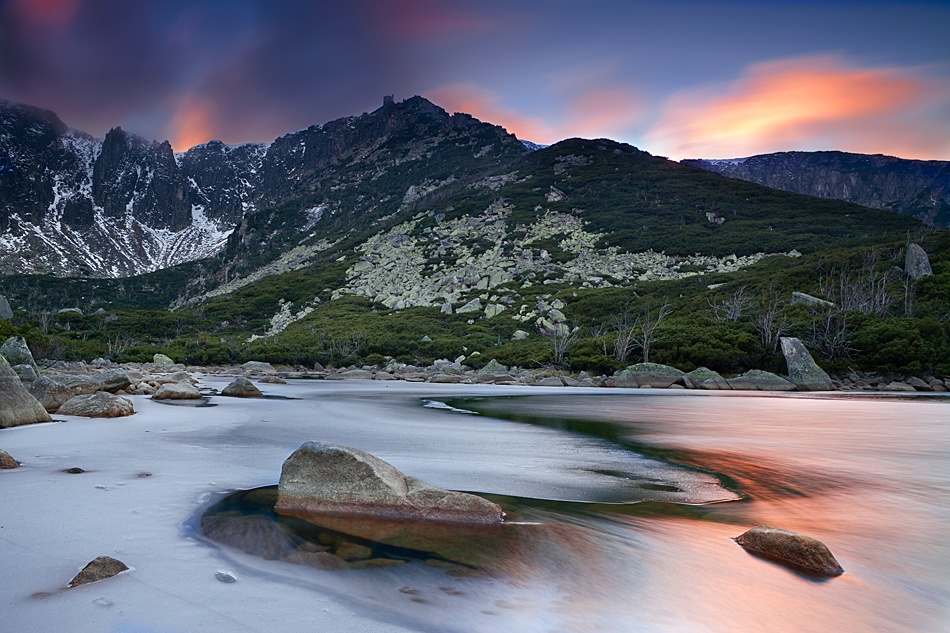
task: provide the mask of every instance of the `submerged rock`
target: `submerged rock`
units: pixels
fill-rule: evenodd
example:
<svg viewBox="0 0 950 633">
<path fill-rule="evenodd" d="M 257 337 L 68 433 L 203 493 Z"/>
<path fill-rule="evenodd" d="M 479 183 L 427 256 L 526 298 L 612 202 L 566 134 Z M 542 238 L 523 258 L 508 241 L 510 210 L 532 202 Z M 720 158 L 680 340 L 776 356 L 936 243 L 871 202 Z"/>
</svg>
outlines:
<svg viewBox="0 0 950 633">
<path fill-rule="evenodd" d="M 480 523 L 501 523 L 503 514 L 500 506 L 475 495 L 439 489 L 413 477 L 406 476 L 390 464 L 364 451 L 328 443 L 306 442 L 284 461 L 278 488 L 278 500 L 275 508 L 278 513 L 296 516 L 310 515 L 363 516 L 404 520 L 423 520 Z"/>
<path fill-rule="evenodd" d="M 838 576 L 845 572 L 826 545 L 816 539 L 790 531 L 766 526 L 757 526 L 735 538 L 736 543 L 748 551 L 763 557 L 771 559 L 803 571 L 822 576 Z"/>
<path fill-rule="evenodd" d="M 263 397 L 263 393 L 251 381 L 240 375 L 220 392 L 222 396 L 246 398 L 258 398 Z"/>
<path fill-rule="evenodd" d="M 780 337 L 782 351 L 786 361 L 790 381 L 801 390 L 822 391 L 829 391 L 833 389 L 832 383 L 828 374 L 818 366 L 800 339 L 793 337 Z"/>
<path fill-rule="evenodd" d="M 116 559 L 106 556 L 100 556 L 95 559 L 86 565 L 81 572 L 74 577 L 68 584 L 69 588 L 110 578 L 120 573 L 129 569 L 124 563 Z"/>
<path fill-rule="evenodd" d="M 69 415 L 96 418 L 112 418 L 128 416 L 135 413 L 132 403 L 129 399 L 103 391 L 96 393 L 76 396 L 68 400 L 56 412 L 61 415 Z"/>
<path fill-rule="evenodd" d="M 0 428 L 4 428 L 27 424 L 52 421 L 49 414 L 40 402 L 29 393 L 4 356 L 0 355 Z"/>
</svg>

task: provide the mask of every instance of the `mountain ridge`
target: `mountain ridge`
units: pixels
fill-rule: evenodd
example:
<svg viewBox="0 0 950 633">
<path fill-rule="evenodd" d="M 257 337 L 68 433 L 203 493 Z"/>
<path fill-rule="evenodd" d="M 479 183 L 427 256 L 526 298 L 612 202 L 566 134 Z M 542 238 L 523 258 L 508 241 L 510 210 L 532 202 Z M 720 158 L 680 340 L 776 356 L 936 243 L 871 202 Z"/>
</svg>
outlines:
<svg viewBox="0 0 950 633">
<path fill-rule="evenodd" d="M 799 194 L 844 200 L 872 208 L 885 209 L 904 215 L 909 215 L 927 224 L 939 227 L 950 227 L 950 161 L 905 159 L 881 154 L 860 154 L 837 151 L 804 152 L 790 151 L 723 160 L 685 159 L 682 163 L 731 177 Z"/>
</svg>

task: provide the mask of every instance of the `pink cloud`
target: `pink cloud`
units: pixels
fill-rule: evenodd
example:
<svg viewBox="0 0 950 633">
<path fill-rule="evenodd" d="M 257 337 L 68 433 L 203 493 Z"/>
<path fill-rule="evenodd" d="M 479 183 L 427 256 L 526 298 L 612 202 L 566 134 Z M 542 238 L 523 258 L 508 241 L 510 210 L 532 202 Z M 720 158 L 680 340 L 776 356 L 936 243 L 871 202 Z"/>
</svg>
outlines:
<svg viewBox="0 0 950 633">
<path fill-rule="evenodd" d="M 662 117 L 647 136 L 648 148 L 677 158 L 694 157 L 732 157 L 786 150 L 835 149 L 865 153 L 891 153 L 918 158 L 946 157 L 950 146 L 950 135 L 930 111 L 937 111 L 940 102 L 949 106 L 948 93 L 909 69 L 853 67 L 837 56 L 820 56 L 766 62 L 753 65 L 737 80 L 724 87 L 681 91 L 668 100 Z"/>
<path fill-rule="evenodd" d="M 547 144 L 557 137 L 557 133 L 553 128 L 540 118 L 524 115 L 500 105 L 498 96 L 492 92 L 469 83 L 461 83 L 439 87 L 426 92 L 426 97 L 449 112 L 460 112 L 469 114 L 483 121 L 500 125 L 519 138 Z"/>
</svg>

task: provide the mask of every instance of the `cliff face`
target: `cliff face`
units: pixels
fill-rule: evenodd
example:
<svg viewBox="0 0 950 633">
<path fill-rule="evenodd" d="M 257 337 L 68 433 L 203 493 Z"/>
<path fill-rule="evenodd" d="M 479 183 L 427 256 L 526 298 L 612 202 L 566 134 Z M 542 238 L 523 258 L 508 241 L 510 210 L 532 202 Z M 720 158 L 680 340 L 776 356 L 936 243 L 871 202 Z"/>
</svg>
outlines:
<svg viewBox="0 0 950 633">
<path fill-rule="evenodd" d="M 828 152 L 788 152 L 760 155 L 742 159 L 726 160 L 684 160 L 683 163 L 734 178 L 748 181 L 778 189 L 811 196 L 844 200 L 873 208 L 884 209 L 912 216 L 928 224 L 943 227 L 950 227 L 950 162 L 910 160 L 881 155 L 866 155 L 832 151 Z"/>
</svg>

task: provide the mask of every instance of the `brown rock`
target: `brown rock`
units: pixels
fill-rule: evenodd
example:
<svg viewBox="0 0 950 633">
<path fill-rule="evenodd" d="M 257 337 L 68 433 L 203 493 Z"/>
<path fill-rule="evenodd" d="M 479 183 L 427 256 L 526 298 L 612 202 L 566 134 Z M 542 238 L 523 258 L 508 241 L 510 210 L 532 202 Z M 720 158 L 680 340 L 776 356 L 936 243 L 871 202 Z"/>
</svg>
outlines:
<svg viewBox="0 0 950 633">
<path fill-rule="evenodd" d="M 110 578 L 124 571 L 129 569 L 125 564 L 118 560 L 107 556 L 100 556 L 95 559 L 86 565 L 81 572 L 68 583 L 69 588 Z"/>
<path fill-rule="evenodd" d="M 14 469 L 19 467 L 20 465 L 11 455 L 4 450 L 0 449 L 0 469 Z"/>
<path fill-rule="evenodd" d="M 201 399 L 202 396 L 198 389 L 188 381 L 184 381 L 164 384 L 150 397 L 155 400 L 161 400 L 165 399 L 174 400 L 182 400 Z"/>
<path fill-rule="evenodd" d="M 765 526 L 758 526 L 747 531 L 734 540 L 747 551 L 809 573 L 822 576 L 837 576 L 842 574 L 844 570 L 825 545 L 816 539 L 786 530 Z"/>
<path fill-rule="evenodd" d="M 112 418 L 128 416 L 134 414 L 134 409 L 131 401 L 126 398 L 106 392 L 97 392 L 93 394 L 76 396 L 65 402 L 58 410 L 58 415 L 69 415 L 96 418 Z"/>
<path fill-rule="evenodd" d="M 50 413 L 55 413 L 64 403 L 75 395 L 74 391 L 68 387 L 55 381 L 48 377 L 40 375 L 29 387 L 30 392 L 43 406 Z"/>
</svg>

